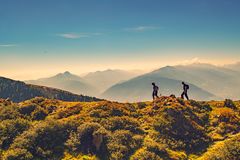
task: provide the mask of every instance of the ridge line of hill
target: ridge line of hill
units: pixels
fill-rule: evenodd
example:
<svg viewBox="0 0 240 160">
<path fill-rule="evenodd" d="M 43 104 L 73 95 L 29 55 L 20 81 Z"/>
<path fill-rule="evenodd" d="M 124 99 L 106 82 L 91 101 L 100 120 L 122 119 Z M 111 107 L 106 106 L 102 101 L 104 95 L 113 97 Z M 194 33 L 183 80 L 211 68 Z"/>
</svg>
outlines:
<svg viewBox="0 0 240 160">
<path fill-rule="evenodd" d="M 23 101 L 29 99 L 36 97 L 43 97 L 53 99 L 57 99 L 67 101 L 100 101 L 101 99 L 94 97 L 87 96 L 74 94 L 70 92 L 59 89 L 43 86 L 42 86 L 27 84 L 21 81 L 16 81 L 8 78 L 2 77 L 0 77 L 0 97 L 5 98 L 10 98 L 12 101 L 17 102 Z"/>
</svg>

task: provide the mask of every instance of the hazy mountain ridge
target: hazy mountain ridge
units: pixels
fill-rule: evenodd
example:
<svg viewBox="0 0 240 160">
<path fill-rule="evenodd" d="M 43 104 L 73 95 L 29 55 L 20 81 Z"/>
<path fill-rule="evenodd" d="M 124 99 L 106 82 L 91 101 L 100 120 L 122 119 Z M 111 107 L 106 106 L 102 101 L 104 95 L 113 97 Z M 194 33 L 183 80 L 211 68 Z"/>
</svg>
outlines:
<svg viewBox="0 0 240 160">
<path fill-rule="evenodd" d="M 180 71 L 184 71 L 196 77 L 196 79 L 191 78 L 187 76 L 186 75 L 183 79 L 195 84 L 204 89 L 211 92 L 220 97 L 225 98 L 239 99 L 240 91 L 238 87 L 240 84 L 240 76 L 239 72 L 229 69 L 222 67 L 206 64 L 191 64 L 193 65 L 183 66 L 176 66 Z"/>
<path fill-rule="evenodd" d="M 211 160 L 222 159 L 237 160 L 240 152 L 240 111 L 240 101 L 234 102 L 230 100 L 220 101 L 199 102 L 194 100 L 186 101 L 172 96 L 170 97 L 162 97 L 153 102 L 127 103 L 121 103 L 105 101 L 91 102 L 67 102 L 56 100 L 51 100 L 39 97 L 18 103 L 13 103 L 8 100 L 0 99 L 0 159 L 7 160 L 17 159 L 32 160 L 36 159 L 43 160 L 49 159 L 62 160 L 88 159 L 95 160 L 121 160 L 125 159 L 136 160 L 190 160 L 194 159 L 199 160 Z"/>
<path fill-rule="evenodd" d="M 237 62 L 233 64 L 229 64 L 222 66 L 224 67 L 235 71 L 240 72 L 240 62 Z"/>
<path fill-rule="evenodd" d="M 140 73 L 120 70 L 112 70 L 110 69 L 102 71 L 91 72 L 81 77 L 70 73 L 71 72 L 60 73 L 53 77 L 41 79 L 34 81 L 27 81 L 28 83 L 53 87 L 69 91 L 74 93 L 107 98 L 113 100 L 127 101 L 138 100 L 147 100 L 151 99 L 151 88 L 150 81 L 156 81 L 162 90 L 159 91 L 165 95 L 175 94 L 179 96 L 182 90 L 180 81 L 185 81 L 193 86 L 194 86 L 190 92 L 190 97 L 201 100 L 218 99 L 230 98 L 235 99 L 239 99 L 240 91 L 236 86 L 240 86 L 240 74 L 237 70 L 231 69 L 225 65 L 223 66 L 219 66 L 203 63 L 196 63 L 192 64 L 186 65 L 166 66 L 137 77 L 148 76 L 145 78 L 150 80 L 143 81 L 137 85 L 131 82 L 131 86 L 126 86 L 126 83 L 133 80 Z M 164 78 L 170 79 L 172 85 L 166 83 Z M 227 66 L 231 66 L 236 69 L 239 63 L 238 63 Z M 216 96 L 209 96 L 214 95 Z"/>
<path fill-rule="evenodd" d="M 68 101 L 94 101 L 99 100 L 99 99 L 92 97 L 74 94 L 69 92 L 58 89 L 41 86 L 27 84 L 23 82 L 19 81 L 15 81 L 7 78 L 1 77 L 0 78 L 0 97 L 3 98 L 10 98 L 12 101 L 17 102 L 22 101 L 36 97 L 40 96 L 43 97 L 47 98 L 63 100 Z"/>
<path fill-rule="evenodd" d="M 99 93 L 99 91 L 85 80 L 82 78 L 76 75 L 70 73 L 70 72 L 67 71 L 63 73 L 60 73 L 52 77 L 46 78 L 42 78 L 37 80 L 33 80 L 25 81 L 27 83 L 32 84 L 45 86 L 50 87 L 52 87 L 64 90 L 77 94 L 82 94 L 92 96 L 97 96 Z"/>
<path fill-rule="evenodd" d="M 102 94 L 102 97 L 113 100 L 120 101 L 135 101 L 148 100 L 152 99 L 151 95 L 152 91 L 152 88 L 151 83 L 154 82 L 160 87 L 160 94 L 165 95 L 172 95 L 170 94 L 180 95 L 182 92 L 182 88 L 181 81 L 168 78 L 159 76 L 159 75 L 148 73 L 149 74 L 142 75 L 125 82 L 117 84 L 113 86 Z M 198 87 L 192 84 L 190 84 L 191 90 L 190 88 L 191 96 L 192 98 L 204 100 L 202 99 L 210 99 L 208 100 L 215 98 L 215 96 L 209 92 L 205 91 Z"/>
<path fill-rule="evenodd" d="M 113 70 L 110 69 L 102 71 L 91 72 L 84 76 L 83 79 L 84 79 L 91 84 L 100 90 L 100 92 L 102 92 L 109 88 L 113 85 L 118 83 L 132 78 L 139 74 L 136 74 L 138 73 L 128 71 L 120 70 Z"/>
<path fill-rule="evenodd" d="M 108 69 L 108 70 L 101 71 L 91 72 L 81 77 L 73 74 L 68 71 L 64 72 L 65 73 L 60 73 L 52 77 L 46 78 L 41 78 L 36 80 L 32 80 L 24 81 L 27 83 L 31 84 L 40 85 L 57 88 L 61 89 L 78 94 L 83 94 L 91 96 L 98 96 L 104 91 L 113 85 L 129 79 L 139 74 L 139 73 L 133 71 L 115 70 Z"/>
<path fill-rule="evenodd" d="M 180 81 L 185 81 L 190 84 L 189 96 L 195 99 L 207 98 L 203 100 L 216 99 L 222 99 L 227 98 L 240 99 L 240 91 L 238 87 L 240 84 L 240 76 L 239 72 L 230 69 L 209 64 L 199 63 L 194 64 L 186 65 L 168 66 L 155 70 L 147 74 L 142 75 L 138 77 L 122 83 L 113 86 L 103 93 L 101 97 L 110 98 L 113 100 L 119 100 L 130 101 L 135 100 L 133 97 L 146 100 L 151 98 L 151 81 L 157 83 L 160 87 L 160 93 L 167 95 L 173 94 L 180 95 L 182 90 Z M 191 90 L 191 86 L 196 86 L 202 94 L 199 97 L 195 95 L 196 89 Z M 167 85 L 166 81 L 162 78 L 166 78 L 170 79 Z M 208 92 L 209 93 L 216 96 L 209 96 Z M 145 80 L 141 80 L 142 82 L 138 79 L 144 79 L 145 76 Z M 144 92 L 145 89 L 149 92 Z M 171 80 L 171 85 L 169 84 Z"/>
</svg>

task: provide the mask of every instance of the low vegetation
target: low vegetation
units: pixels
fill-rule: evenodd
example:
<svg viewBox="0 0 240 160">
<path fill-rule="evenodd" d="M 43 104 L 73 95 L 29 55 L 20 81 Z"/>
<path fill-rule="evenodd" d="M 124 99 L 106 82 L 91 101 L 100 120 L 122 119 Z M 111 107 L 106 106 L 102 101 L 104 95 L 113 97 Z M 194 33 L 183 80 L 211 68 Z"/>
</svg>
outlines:
<svg viewBox="0 0 240 160">
<path fill-rule="evenodd" d="M 173 97 L 162 97 L 153 102 L 127 103 L 121 103 L 105 101 L 87 102 L 66 102 L 58 100 L 54 100 L 38 97 L 18 103 L 14 103 L 8 100 L 0 99 L 0 159 L 7 160 L 82 160 L 94 160 L 98 159 L 103 160 L 151 160 L 191 160 L 195 159 L 204 160 L 237 160 L 240 156 L 240 101 L 230 101 L 232 100 L 220 101 L 198 102 L 193 100 L 187 101 Z"/>
</svg>

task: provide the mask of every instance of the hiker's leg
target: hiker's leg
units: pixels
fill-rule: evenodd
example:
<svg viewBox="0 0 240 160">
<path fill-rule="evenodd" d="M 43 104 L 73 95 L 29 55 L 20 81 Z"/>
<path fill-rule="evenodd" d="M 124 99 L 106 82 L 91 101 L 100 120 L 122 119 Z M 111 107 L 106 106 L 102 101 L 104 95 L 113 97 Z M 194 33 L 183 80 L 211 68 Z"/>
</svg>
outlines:
<svg viewBox="0 0 240 160">
<path fill-rule="evenodd" d="M 156 90 L 156 97 L 159 98 L 158 93 Z"/>
<path fill-rule="evenodd" d="M 185 93 L 185 98 L 186 96 L 187 100 L 189 100 L 188 93 L 187 95 L 187 90 Z"/>
<path fill-rule="evenodd" d="M 153 101 L 155 98 L 154 92 L 153 91 L 152 95 Z"/>
<path fill-rule="evenodd" d="M 184 98 L 184 92 L 182 92 L 181 97 L 183 100 Z"/>
</svg>

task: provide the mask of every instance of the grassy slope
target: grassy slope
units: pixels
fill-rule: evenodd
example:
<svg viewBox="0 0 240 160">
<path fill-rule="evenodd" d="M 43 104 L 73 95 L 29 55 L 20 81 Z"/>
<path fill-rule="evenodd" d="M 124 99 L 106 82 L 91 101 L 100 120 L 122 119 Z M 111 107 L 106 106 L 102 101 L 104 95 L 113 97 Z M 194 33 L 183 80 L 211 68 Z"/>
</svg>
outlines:
<svg viewBox="0 0 240 160">
<path fill-rule="evenodd" d="M 82 101 L 86 102 L 93 101 L 99 101 L 100 99 L 93 97 L 92 97 L 81 95 L 74 94 L 69 92 L 58 89 L 42 86 L 33 85 L 27 84 L 23 82 L 10 79 L 2 77 L 0 77 L 0 97 L 5 98 L 9 98 L 13 101 L 16 102 L 20 102 L 29 99 L 39 96 L 44 97 L 51 99 L 57 99 L 67 101 Z"/>
<path fill-rule="evenodd" d="M 119 103 L 106 101 L 94 102 L 66 102 L 41 98 L 36 98 L 16 104 L 5 100 L 1 100 L 0 105 L 0 159 L 88 159 L 130 159 L 134 160 L 157 159 L 194 159 L 198 158 L 202 160 L 209 159 L 238 159 L 240 151 L 239 143 L 240 117 L 240 102 L 225 101 L 225 103 L 220 101 L 201 102 L 193 101 L 185 101 L 171 97 L 162 97 L 153 103 L 151 102 L 129 103 Z M 103 136 L 103 140 L 98 151 L 95 146 L 92 142 L 93 136 L 98 134 Z"/>
</svg>

